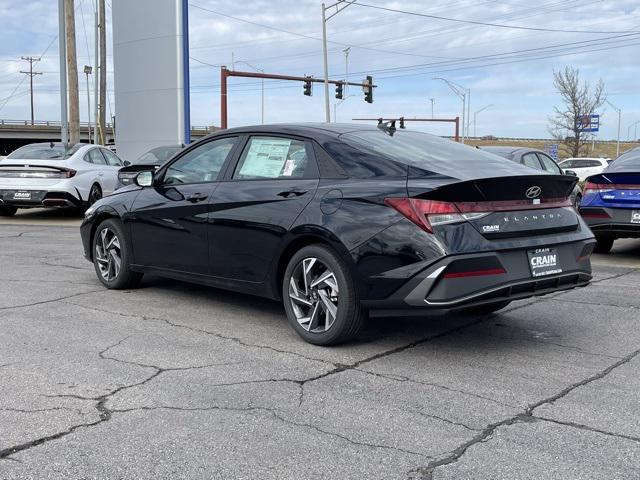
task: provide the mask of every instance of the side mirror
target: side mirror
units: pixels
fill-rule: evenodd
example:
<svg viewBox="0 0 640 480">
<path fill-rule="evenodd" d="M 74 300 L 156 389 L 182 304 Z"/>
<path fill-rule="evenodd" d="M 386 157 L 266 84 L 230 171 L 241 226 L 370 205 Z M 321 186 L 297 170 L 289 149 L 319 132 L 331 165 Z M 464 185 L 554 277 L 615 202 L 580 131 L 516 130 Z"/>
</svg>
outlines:
<svg viewBox="0 0 640 480">
<path fill-rule="evenodd" d="M 137 185 L 141 187 L 148 187 L 152 185 L 153 183 L 153 173 L 150 171 L 141 171 L 135 176 L 134 180 L 136 184 Z"/>
<path fill-rule="evenodd" d="M 576 172 L 572 170 L 565 170 L 564 173 L 565 175 L 574 176 L 578 176 Z"/>
<path fill-rule="evenodd" d="M 131 164 L 131 162 L 126 160 L 123 162 L 124 166 L 130 166 Z"/>
</svg>

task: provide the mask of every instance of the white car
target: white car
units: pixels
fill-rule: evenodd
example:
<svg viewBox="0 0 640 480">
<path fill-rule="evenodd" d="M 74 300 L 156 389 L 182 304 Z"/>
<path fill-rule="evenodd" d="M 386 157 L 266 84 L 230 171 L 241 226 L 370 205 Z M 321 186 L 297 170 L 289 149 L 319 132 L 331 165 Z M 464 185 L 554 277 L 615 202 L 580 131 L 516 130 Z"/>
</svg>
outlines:
<svg viewBox="0 0 640 480">
<path fill-rule="evenodd" d="M 40 143 L 22 146 L 0 161 L 0 216 L 13 216 L 19 208 L 50 207 L 62 207 L 69 206 L 82 208 L 113 192 L 116 188 L 118 181 L 118 171 L 124 164 L 110 149 L 95 145 L 79 144 L 69 146 L 65 149 L 65 145 L 52 143 Z"/>
<path fill-rule="evenodd" d="M 599 174 L 608 166 L 610 159 L 606 158 L 569 158 L 557 164 L 564 170 L 570 170 L 576 173 L 580 181 L 584 181 L 589 176 Z"/>
</svg>

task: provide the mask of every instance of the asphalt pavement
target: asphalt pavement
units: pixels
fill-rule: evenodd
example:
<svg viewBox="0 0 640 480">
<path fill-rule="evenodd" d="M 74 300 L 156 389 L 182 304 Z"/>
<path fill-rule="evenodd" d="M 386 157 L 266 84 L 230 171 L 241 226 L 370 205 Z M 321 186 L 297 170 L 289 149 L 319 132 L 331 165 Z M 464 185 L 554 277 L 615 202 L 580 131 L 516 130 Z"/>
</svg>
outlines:
<svg viewBox="0 0 640 480">
<path fill-rule="evenodd" d="M 328 349 L 306 344 L 289 328 L 280 303 L 159 278 L 147 278 L 138 290 L 106 291 L 97 280 L 92 266 L 82 258 L 78 229 L 79 217 L 31 211 L 0 223 L 0 479 L 154 479 L 177 478 L 216 479 L 640 479 L 640 241 L 617 241 L 614 254 L 594 256 L 594 283 L 586 288 L 518 302 L 495 315 L 371 320 L 357 341 Z"/>
</svg>

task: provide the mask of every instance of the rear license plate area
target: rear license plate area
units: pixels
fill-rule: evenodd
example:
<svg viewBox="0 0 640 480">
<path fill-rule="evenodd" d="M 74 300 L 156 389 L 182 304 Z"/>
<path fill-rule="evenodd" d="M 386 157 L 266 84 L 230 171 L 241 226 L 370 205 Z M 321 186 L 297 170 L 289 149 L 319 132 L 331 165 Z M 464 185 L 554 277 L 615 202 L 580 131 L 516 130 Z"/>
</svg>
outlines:
<svg viewBox="0 0 640 480">
<path fill-rule="evenodd" d="M 632 209 L 630 222 L 633 224 L 640 224 L 640 210 L 633 210 Z"/>
<path fill-rule="evenodd" d="M 527 253 L 531 275 L 536 278 L 562 273 L 559 256 L 555 248 L 539 248 L 541 249 L 528 250 Z"/>
<path fill-rule="evenodd" d="M 29 191 L 15 191 L 13 194 L 12 198 L 13 200 L 22 201 L 30 201 L 32 198 L 32 193 Z"/>
</svg>

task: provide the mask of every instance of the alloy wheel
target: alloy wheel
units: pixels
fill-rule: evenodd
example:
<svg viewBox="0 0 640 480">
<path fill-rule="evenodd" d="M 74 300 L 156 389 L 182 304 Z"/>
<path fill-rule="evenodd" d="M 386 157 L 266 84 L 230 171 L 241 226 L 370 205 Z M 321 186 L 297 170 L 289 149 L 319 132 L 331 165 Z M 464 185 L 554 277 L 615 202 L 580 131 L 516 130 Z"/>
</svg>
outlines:
<svg viewBox="0 0 640 480">
<path fill-rule="evenodd" d="M 317 258 L 311 257 L 302 260 L 293 270 L 289 284 L 288 294 L 292 309 L 300 326 L 307 331 L 314 333 L 319 333 L 328 331 L 336 320 L 338 311 L 339 291 L 338 283 L 335 274 L 327 265 Z"/>
<path fill-rule="evenodd" d="M 109 282 L 117 278 L 120 272 L 122 261 L 122 255 L 120 241 L 116 233 L 107 226 L 99 232 L 95 247 L 95 258 L 101 275 L 104 280 Z"/>
</svg>

